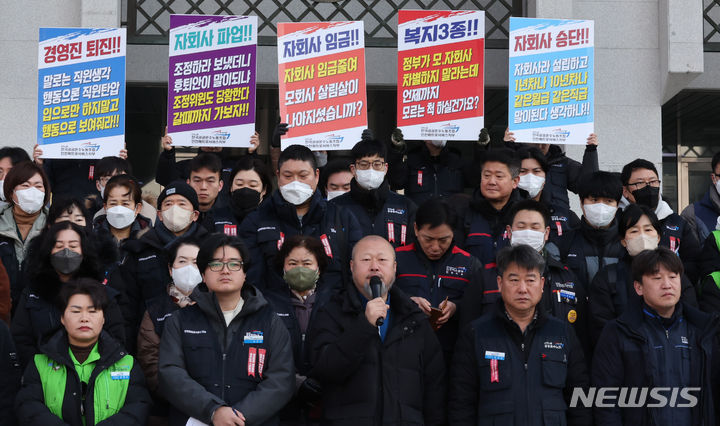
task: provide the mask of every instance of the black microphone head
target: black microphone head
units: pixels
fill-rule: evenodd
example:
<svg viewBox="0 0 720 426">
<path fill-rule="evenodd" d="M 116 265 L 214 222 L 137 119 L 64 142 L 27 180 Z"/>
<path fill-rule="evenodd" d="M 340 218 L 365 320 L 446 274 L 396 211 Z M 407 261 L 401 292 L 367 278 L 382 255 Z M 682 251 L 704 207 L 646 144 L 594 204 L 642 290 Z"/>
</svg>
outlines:
<svg viewBox="0 0 720 426">
<path fill-rule="evenodd" d="M 369 284 L 372 295 L 373 298 L 377 298 L 382 296 L 382 281 L 379 276 L 372 276 L 370 279 Z"/>
</svg>

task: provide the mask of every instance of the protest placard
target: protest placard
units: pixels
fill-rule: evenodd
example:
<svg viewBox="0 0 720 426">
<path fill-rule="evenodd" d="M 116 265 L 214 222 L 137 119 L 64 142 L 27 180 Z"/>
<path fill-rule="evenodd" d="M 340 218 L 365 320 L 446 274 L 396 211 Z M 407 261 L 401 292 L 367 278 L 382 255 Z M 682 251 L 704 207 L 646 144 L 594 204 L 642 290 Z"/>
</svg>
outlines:
<svg viewBox="0 0 720 426">
<path fill-rule="evenodd" d="M 250 138 L 255 131 L 257 16 L 246 16 L 170 15 L 169 53 L 168 104 L 167 132 L 173 138 L 173 145 L 190 146 L 250 147 Z"/>
<path fill-rule="evenodd" d="M 427 140 L 476 140 L 484 122 L 484 11 L 430 11 L 400 10 L 398 20 L 398 53 L 397 124 L 406 139 Z"/>
<path fill-rule="evenodd" d="M 82 159 L 101 158 L 105 156 L 117 156 L 124 146 L 125 114 L 125 73 L 126 29 L 50 28 L 39 28 L 38 70 L 38 117 L 37 140 L 43 151 L 43 158 Z"/>
<path fill-rule="evenodd" d="M 518 142 L 562 144 L 585 144 L 588 136 L 594 132 L 594 22 L 589 20 L 570 20 L 514 18 L 510 18 L 509 56 L 509 82 L 508 113 L 509 127 Z"/>
<path fill-rule="evenodd" d="M 364 36 L 363 21 L 352 22 L 296 23 L 278 23 L 279 100 L 281 120 L 290 127 L 281 144 L 283 149 L 291 144 L 302 144 L 313 150 L 338 150 L 351 149 L 360 139 L 362 132 L 367 126 L 367 107 L 365 77 Z"/>
</svg>

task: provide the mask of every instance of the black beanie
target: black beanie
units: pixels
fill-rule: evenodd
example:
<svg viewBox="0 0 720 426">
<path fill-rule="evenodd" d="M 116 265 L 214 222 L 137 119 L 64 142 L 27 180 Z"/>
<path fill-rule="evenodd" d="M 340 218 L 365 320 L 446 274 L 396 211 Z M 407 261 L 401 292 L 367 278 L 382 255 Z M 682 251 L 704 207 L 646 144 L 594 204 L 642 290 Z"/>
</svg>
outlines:
<svg viewBox="0 0 720 426">
<path fill-rule="evenodd" d="M 192 205 L 194 210 L 199 210 L 199 203 L 197 195 L 194 189 L 190 185 L 185 182 L 180 180 L 177 180 L 172 182 L 162 190 L 157 200 L 157 209 L 160 210 L 163 201 L 167 196 L 174 195 L 179 195 L 185 197 Z"/>
</svg>

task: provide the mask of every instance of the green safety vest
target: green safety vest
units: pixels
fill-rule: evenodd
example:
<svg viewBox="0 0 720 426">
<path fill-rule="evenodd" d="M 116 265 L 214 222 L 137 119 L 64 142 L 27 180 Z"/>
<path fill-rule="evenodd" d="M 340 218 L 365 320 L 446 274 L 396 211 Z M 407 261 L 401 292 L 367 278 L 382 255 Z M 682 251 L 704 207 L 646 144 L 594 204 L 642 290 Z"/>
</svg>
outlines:
<svg viewBox="0 0 720 426">
<path fill-rule="evenodd" d="M 708 277 L 712 278 L 716 286 L 720 289 L 720 271 L 716 271 L 709 274 Z M 711 233 L 713 236 L 716 242 L 716 246 L 720 249 L 720 230 L 716 230 Z M 702 286 L 700 286 L 700 290 L 702 290 Z"/>
<path fill-rule="evenodd" d="M 100 372 L 95 379 L 93 389 L 94 424 L 106 419 L 119 412 L 125 402 L 134 360 L 132 356 L 126 355 L 108 368 Z M 38 371 L 42 384 L 45 404 L 53 414 L 62 419 L 62 410 L 67 380 L 66 366 L 51 359 L 44 354 L 35 354 L 34 359 L 35 365 Z M 88 383 L 96 364 L 100 358 L 97 342 L 84 363 L 79 363 L 68 348 L 69 353 L 81 382 Z M 82 422 L 86 424 L 84 417 Z"/>
</svg>

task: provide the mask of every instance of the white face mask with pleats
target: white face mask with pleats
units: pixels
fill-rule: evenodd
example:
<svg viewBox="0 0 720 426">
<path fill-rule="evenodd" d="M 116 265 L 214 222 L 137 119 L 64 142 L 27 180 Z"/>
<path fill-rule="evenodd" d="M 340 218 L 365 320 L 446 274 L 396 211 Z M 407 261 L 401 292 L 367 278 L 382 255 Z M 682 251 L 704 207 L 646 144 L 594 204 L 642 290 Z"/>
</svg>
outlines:
<svg viewBox="0 0 720 426">
<path fill-rule="evenodd" d="M 26 214 L 33 214 L 37 212 L 42 208 L 44 201 L 45 193 L 34 187 L 31 187 L 26 189 L 14 190 L 18 200 L 18 205 Z"/>
<path fill-rule="evenodd" d="M 304 203 L 313 195 L 314 191 L 308 184 L 295 180 L 280 187 L 280 191 L 283 198 L 290 203 L 296 206 L 302 205 Z"/>
<path fill-rule="evenodd" d="M 173 284 L 182 292 L 188 296 L 201 281 L 202 283 L 202 277 L 196 265 L 186 265 L 180 268 L 172 268 L 172 272 L 171 275 L 173 280 Z"/>
<path fill-rule="evenodd" d="M 518 230 L 512 231 L 511 236 L 511 246 L 515 247 L 515 246 L 523 244 L 528 245 L 537 251 L 541 251 L 544 246 L 545 240 L 545 233 L 543 232 L 527 229 L 529 230 Z"/>
<path fill-rule="evenodd" d="M 609 225 L 613 220 L 617 211 L 617 207 L 610 206 L 603 203 L 595 203 L 593 204 L 584 204 L 584 209 L 585 217 L 590 224 L 595 227 L 601 228 Z"/>
</svg>

